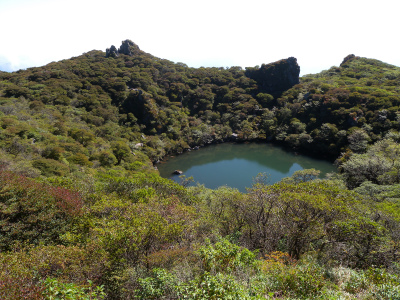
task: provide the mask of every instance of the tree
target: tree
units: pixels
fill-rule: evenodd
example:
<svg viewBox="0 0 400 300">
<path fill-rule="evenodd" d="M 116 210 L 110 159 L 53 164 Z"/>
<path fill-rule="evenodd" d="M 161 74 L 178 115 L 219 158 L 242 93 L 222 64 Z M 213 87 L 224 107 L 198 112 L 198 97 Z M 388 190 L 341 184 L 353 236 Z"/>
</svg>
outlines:
<svg viewBox="0 0 400 300">
<path fill-rule="evenodd" d="M 240 128 L 241 126 L 241 131 L 243 138 L 244 139 L 248 139 L 253 133 L 253 129 L 252 124 L 247 120 L 245 120 L 241 123 Z"/>
<path fill-rule="evenodd" d="M 363 153 L 367 149 L 368 143 L 370 139 L 369 135 L 363 130 L 362 129 L 358 129 L 348 136 L 349 146 L 349 148 L 353 151 L 357 153 Z"/>
<path fill-rule="evenodd" d="M 399 144 L 391 139 L 385 139 L 380 141 L 379 141 L 370 147 L 366 153 L 362 154 L 352 154 L 340 167 L 348 186 L 351 188 L 357 187 L 365 181 L 369 181 L 375 184 L 391 184 L 400 182 L 400 160 L 398 155 L 400 152 L 400 148 Z"/>
<path fill-rule="evenodd" d="M 378 177 L 384 174 L 390 170 L 391 166 L 390 162 L 386 160 L 383 156 L 378 154 L 371 155 L 367 154 L 356 154 L 352 155 L 350 159 L 341 165 L 341 169 L 347 184 L 349 188 L 353 188 L 358 186 L 365 181 L 370 181 L 374 183 L 379 183 Z"/>
<path fill-rule="evenodd" d="M 71 137 L 86 147 L 89 143 L 95 139 L 95 137 L 93 133 L 92 132 L 85 129 L 71 129 L 69 133 Z"/>
<path fill-rule="evenodd" d="M 258 103 L 260 103 L 263 108 L 267 107 L 271 105 L 274 98 L 272 95 L 265 93 L 258 93 L 256 96 Z"/>
<path fill-rule="evenodd" d="M 64 176 L 69 173 L 69 167 L 66 165 L 56 160 L 52 159 L 49 159 L 44 158 L 40 159 L 37 159 L 32 162 L 32 166 L 40 170 L 42 175 L 47 176 Z"/>
<path fill-rule="evenodd" d="M 335 259 L 343 264 L 358 268 L 370 267 L 372 265 L 386 263 L 384 260 L 384 253 L 387 247 L 386 243 L 387 235 L 386 237 L 387 231 L 383 226 L 377 222 L 359 215 L 358 217 L 352 219 L 336 221 L 332 223 L 328 230 L 328 238 L 337 245 L 342 243 L 342 246 L 337 248 L 328 255 L 335 258 Z"/>
<path fill-rule="evenodd" d="M 294 180 L 292 181 L 296 184 L 303 182 L 306 182 L 317 179 L 320 173 L 320 171 L 313 168 L 311 169 L 307 169 L 296 171 L 293 174 L 289 179 Z"/>
<path fill-rule="evenodd" d="M 343 189 L 334 182 L 325 180 L 312 180 L 304 182 L 292 183 L 284 181 L 270 186 L 260 183 L 255 184 L 249 191 L 248 199 L 241 204 L 241 214 L 245 220 L 247 226 L 243 226 L 242 238 L 251 249 L 259 249 L 266 253 L 277 250 L 287 252 L 296 259 L 311 247 L 322 250 L 329 241 L 326 240 L 327 234 L 326 230 L 334 221 L 344 219 L 356 212 L 355 208 L 359 202 L 356 194 Z M 300 179 L 309 179 L 308 175 L 304 178 Z"/>
<path fill-rule="evenodd" d="M 111 153 L 108 151 L 103 151 L 99 154 L 99 158 L 98 158 L 101 165 L 101 166 L 106 167 L 110 167 L 114 165 L 118 162 L 116 157 L 115 157 L 113 153 Z"/>
<path fill-rule="evenodd" d="M 121 141 L 116 141 L 111 144 L 111 148 L 115 157 L 117 160 L 117 164 L 120 165 L 123 158 L 124 159 L 131 155 L 131 151 L 129 147 L 125 142 Z"/>
</svg>

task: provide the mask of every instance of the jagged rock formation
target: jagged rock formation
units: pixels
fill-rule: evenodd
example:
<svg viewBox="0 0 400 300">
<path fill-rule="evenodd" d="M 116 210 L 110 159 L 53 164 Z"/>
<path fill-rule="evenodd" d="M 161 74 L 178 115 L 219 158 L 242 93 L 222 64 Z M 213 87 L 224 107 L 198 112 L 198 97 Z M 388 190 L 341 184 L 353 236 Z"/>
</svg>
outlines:
<svg viewBox="0 0 400 300">
<path fill-rule="evenodd" d="M 110 48 L 107 48 L 106 50 L 106 57 L 116 57 L 120 54 L 128 55 L 131 56 L 140 49 L 139 48 L 135 43 L 130 40 L 124 40 L 126 41 L 122 41 L 122 43 L 118 50 L 117 49 L 113 44 Z"/>
<path fill-rule="evenodd" d="M 107 59 L 109 57 L 117 57 L 118 55 L 118 51 L 114 45 L 110 46 L 112 47 L 106 49 L 106 55 Z"/>
<path fill-rule="evenodd" d="M 349 54 L 349 55 L 345 57 L 340 65 L 341 66 L 342 66 L 346 63 L 354 59 L 356 59 L 360 57 L 353 55 L 355 54 Z"/>
<path fill-rule="evenodd" d="M 267 65 L 263 64 L 260 68 L 248 68 L 246 71 L 246 76 L 256 81 L 259 87 L 259 91 L 267 93 L 276 96 L 280 95 L 281 93 L 299 83 L 300 66 L 297 63 L 297 59 L 293 57 L 289 57 Z"/>
</svg>

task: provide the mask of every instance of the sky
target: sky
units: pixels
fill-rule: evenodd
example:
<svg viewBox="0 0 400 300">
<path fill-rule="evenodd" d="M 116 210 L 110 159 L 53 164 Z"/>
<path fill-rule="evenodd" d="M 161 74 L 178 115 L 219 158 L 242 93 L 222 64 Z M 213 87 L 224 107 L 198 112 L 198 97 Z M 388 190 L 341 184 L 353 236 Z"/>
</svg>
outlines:
<svg viewBox="0 0 400 300">
<path fill-rule="evenodd" d="M 290 57 L 296 57 L 301 69 L 301 75 L 319 72 L 339 65 L 348 54 L 377 59 L 400 67 L 400 45 L 398 37 L 398 6 L 395 0 L 266 0 L 190 0 L 17 0 L 0 0 L 0 70 L 10 72 L 77 56 L 95 49 L 104 51 L 113 44 L 118 48 L 123 40 L 130 39 L 144 51 L 161 58 L 184 63 L 191 67 L 229 67 L 233 66 L 252 67 Z"/>
</svg>

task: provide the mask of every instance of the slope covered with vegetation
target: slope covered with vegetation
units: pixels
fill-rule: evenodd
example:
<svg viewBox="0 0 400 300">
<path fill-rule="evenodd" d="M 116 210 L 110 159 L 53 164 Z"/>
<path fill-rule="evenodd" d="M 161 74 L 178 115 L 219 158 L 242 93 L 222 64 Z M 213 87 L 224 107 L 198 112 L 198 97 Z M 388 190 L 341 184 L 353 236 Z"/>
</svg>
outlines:
<svg viewBox="0 0 400 300">
<path fill-rule="evenodd" d="M 118 50 L 112 46 L 107 52 L 93 51 L 74 58 L 12 73 L 0 72 L 0 299 L 7 299 L 174 299 L 400 299 L 400 269 L 399 263 L 400 217 L 400 143 L 398 106 L 400 102 L 400 68 L 371 59 L 347 56 L 341 65 L 319 73 L 298 78 L 299 68 L 294 57 L 258 67 L 194 68 L 155 57 L 142 51 L 132 41 L 124 41 Z M 266 175 L 259 175 L 246 194 L 225 186 L 212 191 L 201 186 L 185 187 L 186 179 L 179 184 L 160 177 L 153 164 L 168 154 L 181 152 L 192 147 L 229 140 L 254 140 L 281 143 L 295 149 L 335 160 L 340 172 L 322 181 L 315 170 L 300 171 L 276 184 L 268 185 Z"/>
</svg>

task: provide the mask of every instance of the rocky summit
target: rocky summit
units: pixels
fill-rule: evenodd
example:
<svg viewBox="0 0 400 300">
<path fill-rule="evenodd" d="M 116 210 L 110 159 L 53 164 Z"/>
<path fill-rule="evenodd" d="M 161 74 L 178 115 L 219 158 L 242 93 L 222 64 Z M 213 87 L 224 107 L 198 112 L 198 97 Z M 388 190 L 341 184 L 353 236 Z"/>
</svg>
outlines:
<svg viewBox="0 0 400 300">
<path fill-rule="evenodd" d="M 259 68 L 248 68 L 246 72 L 246 76 L 256 81 L 258 85 L 261 92 L 265 92 L 274 95 L 280 95 L 284 91 L 290 88 L 299 83 L 300 66 L 297 63 L 297 59 L 293 57 L 288 57 L 290 58 L 280 60 L 276 62 L 268 64 L 264 64 Z"/>
<path fill-rule="evenodd" d="M 116 57 L 120 54 L 128 55 L 131 56 L 138 50 L 140 50 L 138 46 L 133 42 L 131 40 L 127 39 L 127 40 L 122 41 L 122 43 L 118 50 L 113 44 L 110 48 L 107 48 L 106 51 L 106 58 L 111 57 Z"/>
</svg>

